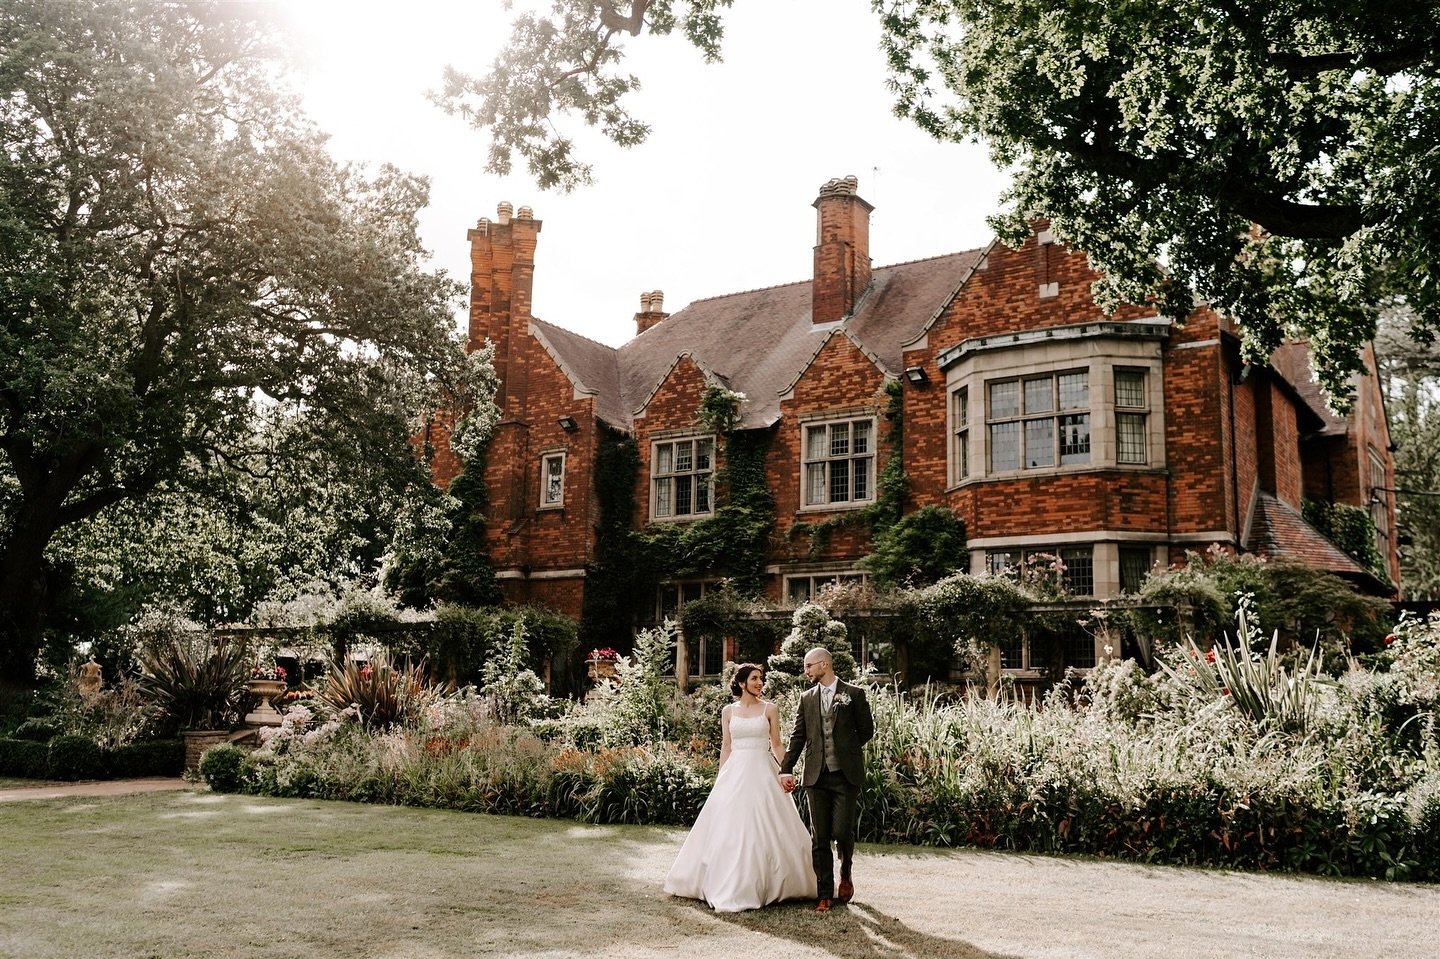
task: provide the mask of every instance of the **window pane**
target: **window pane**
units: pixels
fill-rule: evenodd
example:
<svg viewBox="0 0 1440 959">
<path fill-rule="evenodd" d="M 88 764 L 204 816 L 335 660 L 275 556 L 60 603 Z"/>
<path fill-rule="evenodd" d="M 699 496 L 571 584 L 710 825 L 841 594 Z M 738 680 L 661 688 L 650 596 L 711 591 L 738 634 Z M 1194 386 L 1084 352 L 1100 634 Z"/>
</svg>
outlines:
<svg viewBox="0 0 1440 959">
<path fill-rule="evenodd" d="M 862 454 L 870 452 L 870 438 L 873 424 L 869 421 L 858 421 L 853 423 L 852 444 L 852 454 Z"/>
<path fill-rule="evenodd" d="M 813 426 L 807 428 L 807 443 L 806 460 L 824 459 L 826 452 L 827 429 L 823 426 Z"/>
<path fill-rule="evenodd" d="M 696 476 L 695 497 L 695 513 L 709 513 L 711 509 L 710 497 L 711 479 L 710 475 Z"/>
<path fill-rule="evenodd" d="M 1095 666 L 1095 641 L 1093 636 L 1077 624 L 1070 624 L 1060 634 L 1062 650 L 1063 664 L 1067 667 L 1083 669 Z"/>
<path fill-rule="evenodd" d="M 1015 381 L 1006 381 L 989 384 L 990 409 L 989 416 L 993 419 L 1012 417 L 1019 414 L 1019 383 Z"/>
<path fill-rule="evenodd" d="M 671 444 L 662 444 L 656 447 L 656 455 L 654 471 L 658 474 L 664 474 L 673 472 L 673 448 Z"/>
<path fill-rule="evenodd" d="M 1146 404 L 1145 391 L 1144 387 L 1145 377 L 1143 372 L 1135 371 L 1115 371 L 1115 403 L 1117 407 L 1144 408 Z"/>
<path fill-rule="evenodd" d="M 968 387 L 957 391 L 953 394 L 954 398 L 954 417 L 956 427 L 962 427 L 968 425 Z"/>
<path fill-rule="evenodd" d="M 873 462 L 873 458 L 855 459 L 853 468 L 854 474 L 854 481 L 853 498 L 858 501 L 865 500 L 870 497 L 870 472 Z"/>
<path fill-rule="evenodd" d="M 807 466 L 807 495 L 806 499 L 807 505 L 818 505 L 826 502 L 826 468 L 824 463 L 812 463 Z"/>
<path fill-rule="evenodd" d="M 688 472 L 693 470 L 693 443 L 689 441 L 675 443 L 675 472 Z"/>
<path fill-rule="evenodd" d="M 842 456 L 848 454 L 850 445 L 850 423 L 832 425 L 830 435 L 830 448 L 829 452 L 831 456 Z"/>
<path fill-rule="evenodd" d="M 1020 464 L 1019 457 L 1019 422 L 1014 422 L 992 424 L 990 428 L 990 445 L 991 467 L 992 471 L 1005 471 L 1018 469 Z"/>
<path fill-rule="evenodd" d="M 849 474 L 850 462 L 846 460 L 837 460 L 830 463 L 829 501 L 834 502 L 843 502 L 850 500 L 850 493 Z"/>
<path fill-rule="evenodd" d="M 706 439 L 697 441 L 695 454 L 696 460 L 696 470 L 704 471 L 712 469 L 713 440 Z"/>
<path fill-rule="evenodd" d="M 790 604 L 797 606 L 809 600 L 811 595 L 809 578 L 796 577 L 789 580 L 787 587 L 787 598 Z"/>
<path fill-rule="evenodd" d="M 655 484 L 655 503 L 654 512 L 656 517 L 665 517 L 673 515 L 672 496 L 672 480 L 667 477 L 656 479 Z"/>
<path fill-rule="evenodd" d="M 1027 414 L 1046 412 L 1053 410 L 1052 383 L 1050 376 L 1038 379 L 1029 379 L 1024 382 L 1024 409 Z"/>
<path fill-rule="evenodd" d="M 1121 547 L 1119 551 L 1120 571 L 1120 584 L 1122 592 L 1131 593 L 1138 592 L 1151 567 L 1151 550 L 1147 547 Z"/>
<path fill-rule="evenodd" d="M 679 606 L 679 589 L 673 585 L 665 585 L 660 588 L 660 614 L 659 619 L 673 618 Z"/>
<path fill-rule="evenodd" d="M 674 503 L 676 515 L 689 515 L 692 511 L 692 496 L 693 476 L 683 474 L 675 477 L 675 494 Z"/>
<path fill-rule="evenodd" d="M 957 434 L 955 438 L 956 460 L 959 479 L 970 476 L 969 459 L 969 435 L 968 430 Z"/>
<path fill-rule="evenodd" d="M 563 494 L 563 459 L 559 457 L 550 457 L 545 460 L 546 470 L 546 480 L 545 503 L 554 504 L 561 502 Z"/>
<path fill-rule="evenodd" d="M 1027 468 L 1049 467 L 1054 465 L 1055 448 L 1054 439 L 1054 419 L 1047 418 L 1039 420 L 1030 420 L 1025 422 L 1025 455 Z"/>
<path fill-rule="evenodd" d="M 1001 667 L 1005 669 L 1018 669 L 1023 668 L 1022 656 L 1023 652 L 1023 639 L 1019 637 L 1007 639 L 1000 646 L 1001 658 Z"/>
<path fill-rule="evenodd" d="M 1145 414 L 1127 413 L 1117 413 L 1117 459 L 1120 464 L 1143 464 L 1147 462 L 1146 434 L 1146 418 Z"/>
<path fill-rule="evenodd" d="M 1090 462 L 1090 437 L 1089 414 L 1075 414 L 1060 417 L 1061 436 L 1060 441 L 1061 465 L 1085 464 Z"/>
<path fill-rule="evenodd" d="M 1062 374 L 1057 377 L 1059 387 L 1060 409 L 1085 409 L 1089 407 L 1088 390 L 1088 372 L 1082 371 Z"/>
<path fill-rule="evenodd" d="M 1094 590 L 1093 550 L 1090 546 L 1083 548 L 1067 548 L 1060 550 L 1060 559 L 1065 564 L 1064 577 L 1064 585 L 1071 594 L 1085 596 L 1092 595 Z"/>
<path fill-rule="evenodd" d="M 1004 572 L 1011 562 L 1011 553 L 1003 551 L 991 551 L 987 553 L 987 560 L 989 571 L 993 574 L 997 575 Z"/>
</svg>

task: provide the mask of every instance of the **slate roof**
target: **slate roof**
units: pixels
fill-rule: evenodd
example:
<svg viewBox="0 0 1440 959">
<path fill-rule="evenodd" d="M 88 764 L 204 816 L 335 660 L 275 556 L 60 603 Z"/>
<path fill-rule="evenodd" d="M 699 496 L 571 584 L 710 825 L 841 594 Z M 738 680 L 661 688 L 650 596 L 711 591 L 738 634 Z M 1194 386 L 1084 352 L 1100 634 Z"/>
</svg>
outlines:
<svg viewBox="0 0 1440 959">
<path fill-rule="evenodd" d="M 1359 582 L 1371 592 L 1387 594 L 1393 591 L 1371 572 L 1341 550 L 1305 520 L 1299 512 L 1273 495 L 1261 491 L 1255 506 L 1245 548 L 1266 558 L 1283 557 Z"/>
<path fill-rule="evenodd" d="M 900 375 L 903 345 L 915 339 L 984 254 L 980 249 L 874 268 L 871 283 L 852 315 L 837 323 L 815 325 L 811 320 L 811 280 L 697 300 L 616 349 L 543 321 L 533 320 L 531 330 L 580 391 L 595 395 L 597 415 L 610 424 L 626 431 L 680 357 L 688 355 L 701 369 L 747 397 L 740 424 L 743 429 L 770 426 L 780 415 L 780 395 L 793 385 L 830 335 L 847 335 L 889 375 Z"/>
</svg>

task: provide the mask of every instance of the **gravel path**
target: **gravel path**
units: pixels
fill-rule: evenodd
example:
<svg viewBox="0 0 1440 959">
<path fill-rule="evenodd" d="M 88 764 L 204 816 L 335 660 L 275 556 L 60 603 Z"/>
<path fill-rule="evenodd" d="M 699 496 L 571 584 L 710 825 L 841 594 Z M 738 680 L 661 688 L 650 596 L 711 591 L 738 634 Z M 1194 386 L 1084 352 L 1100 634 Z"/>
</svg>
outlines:
<svg viewBox="0 0 1440 959">
<path fill-rule="evenodd" d="M 72 783 L 0 788 L 0 802 L 62 798 L 72 796 L 86 797 L 113 796 L 162 791 L 196 788 L 181 778 L 156 777 L 151 778 L 99 781 L 85 781 Z"/>
</svg>

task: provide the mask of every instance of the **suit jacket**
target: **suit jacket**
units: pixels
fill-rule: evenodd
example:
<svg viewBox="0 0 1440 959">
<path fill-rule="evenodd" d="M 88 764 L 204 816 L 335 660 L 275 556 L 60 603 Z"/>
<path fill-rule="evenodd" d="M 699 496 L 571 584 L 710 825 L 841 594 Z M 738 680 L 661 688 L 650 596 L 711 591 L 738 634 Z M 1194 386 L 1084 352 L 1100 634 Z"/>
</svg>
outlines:
<svg viewBox="0 0 1440 959">
<path fill-rule="evenodd" d="M 858 787 L 864 784 L 864 746 L 874 735 L 873 717 L 863 688 L 837 680 L 834 707 L 834 746 L 841 771 L 849 782 Z M 790 773 L 803 753 L 805 757 L 803 785 L 813 786 L 825 766 L 820 686 L 815 685 L 801 695 L 797 718 L 781 768 L 781 773 Z M 848 702 L 842 701 L 842 697 L 848 697 Z"/>
</svg>

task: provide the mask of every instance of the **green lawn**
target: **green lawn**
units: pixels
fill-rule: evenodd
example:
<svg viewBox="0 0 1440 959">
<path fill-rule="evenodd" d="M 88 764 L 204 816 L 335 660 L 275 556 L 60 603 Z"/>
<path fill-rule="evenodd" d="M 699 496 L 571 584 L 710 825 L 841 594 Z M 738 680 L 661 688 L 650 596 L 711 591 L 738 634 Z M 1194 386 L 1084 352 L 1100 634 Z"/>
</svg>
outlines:
<svg viewBox="0 0 1440 959">
<path fill-rule="evenodd" d="M 592 826 L 438 811 L 169 791 L 138 796 L 11 802 L 0 807 L 0 957 L 53 957 L 366 957 L 444 959 L 485 955 L 640 957 L 814 956 L 956 959 L 995 956 L 1159 956 L 1430 957 L 1440 920 L 1440 887 L 1241 874 L 983 852 L 863 846 L 856 863 L 857 903 L 824 917 L 797 903 L 729 917 L 663 894 L 659 887 L 684 835 L 679 829 Z"/>
</svg>

